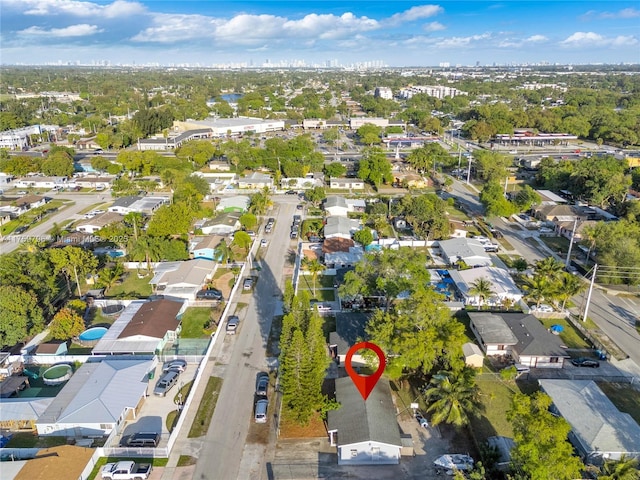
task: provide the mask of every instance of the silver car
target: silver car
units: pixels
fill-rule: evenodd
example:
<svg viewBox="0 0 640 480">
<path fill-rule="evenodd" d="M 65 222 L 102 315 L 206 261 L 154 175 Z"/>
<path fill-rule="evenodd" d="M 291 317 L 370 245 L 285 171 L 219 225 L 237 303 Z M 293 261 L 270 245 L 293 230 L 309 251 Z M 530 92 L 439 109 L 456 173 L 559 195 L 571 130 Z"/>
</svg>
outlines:
<svg viewBox="0 0 640 480">
<path fill-rule="evenodd" d="M 158 381 L 154 390 L 154 394 L 160 396 L 166 396 L 167 392 L 177 383 L 180 373 L 176 371 L 172 370 L 163 374 Z"/>
</svg>

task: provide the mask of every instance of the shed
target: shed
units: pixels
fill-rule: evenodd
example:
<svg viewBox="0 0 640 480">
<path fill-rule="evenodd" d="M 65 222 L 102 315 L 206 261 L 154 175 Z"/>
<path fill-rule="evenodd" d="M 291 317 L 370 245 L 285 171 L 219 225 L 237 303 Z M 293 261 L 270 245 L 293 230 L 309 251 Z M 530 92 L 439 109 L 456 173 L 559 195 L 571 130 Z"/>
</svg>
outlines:
<svg viewBox="0 0 640 480">
<path fill-rule="evenodd" d="M 474 343 L 468 342 L 462 345 L 462 347 L 466 365 L 476 368 L 482 368 L 483 366 L 484 356 L 482 351 L 479 346 Z"/>
</svg>

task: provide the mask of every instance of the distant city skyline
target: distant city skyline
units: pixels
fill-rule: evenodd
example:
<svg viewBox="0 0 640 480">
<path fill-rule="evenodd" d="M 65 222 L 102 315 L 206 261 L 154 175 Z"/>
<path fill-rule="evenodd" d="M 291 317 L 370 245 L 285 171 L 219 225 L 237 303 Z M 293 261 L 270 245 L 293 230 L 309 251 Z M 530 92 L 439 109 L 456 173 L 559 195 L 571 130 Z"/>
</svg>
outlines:
<svg viewBox="0 0 640 480">
<path fill-rule="evenodd" d="M 320 1 L 162 1 L 2 0 L 0 25 L 1 57 L 2 64 L 169 65 L 258 67 L 265 66 L 321 66 L 330 67 L 364 65 L 397 67 L 408 66 L 467 65 L 640 63 L 640 12 L 637 1 L 445 1 L 428 4 L 402 1 L 356 1 L 352 2 Z"/>
</svg>

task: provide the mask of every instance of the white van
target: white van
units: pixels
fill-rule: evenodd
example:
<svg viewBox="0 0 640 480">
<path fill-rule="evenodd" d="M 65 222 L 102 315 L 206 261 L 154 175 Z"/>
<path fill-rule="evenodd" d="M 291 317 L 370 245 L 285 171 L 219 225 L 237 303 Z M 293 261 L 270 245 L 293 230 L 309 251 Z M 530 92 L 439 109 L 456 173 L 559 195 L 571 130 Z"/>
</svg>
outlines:
<svg viewBox="0 0 640 480">
<path fill-rule="evenodd" d="M 266 423 L 267 421 L 268 399 L 261 399 L 256 402 L 255 409 L 255 414 L 254 418 L 256 423 Z"/>
</svg>

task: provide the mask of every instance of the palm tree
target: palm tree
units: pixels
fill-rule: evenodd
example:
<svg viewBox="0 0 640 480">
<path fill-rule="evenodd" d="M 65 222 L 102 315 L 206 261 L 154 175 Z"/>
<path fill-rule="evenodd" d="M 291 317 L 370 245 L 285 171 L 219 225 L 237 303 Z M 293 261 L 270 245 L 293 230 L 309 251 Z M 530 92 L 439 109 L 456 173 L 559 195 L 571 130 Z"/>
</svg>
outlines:
<svg viewBox="0 0 640 480">
<path fill-rule="evenodd" d="M 537 307 L 538 307 L 543 300 L 551 298 L 555 289 L 553 278 L 537 274 L 531 278 L 527 278 L 523 287 L 529 298 L 535 302 Z"/>
<path fill-rule="evenodd" d="M 598 476 L 599 480 L 640 480 L 640 472 L 638 469 L 638 460 L 632 457 L 628 457 L 623 454 L 620 459 L 616 461 L 606 461 L 602 468 L 603 475 Z"/>
<path fill-rule="evenodd" d="M 160 243 L 153 238 L 148 236 L 141 236 L 136 243 L 132 251 L 132 256 L 134 260 L 142 258 L 147 262 L 147 270 L 151 272 L 151 262 L 160 260 L 161 252 Z"/>
<path fill-rule="evenodd" d="M 305 256 L 302 262 L 304 268 L 310 272 L 312 278 L 313 292 L 313 296 L 316 297 L 316 282 L 318 274 L 326 268 L 323 264 L 322 264 L 316 259 L 310 260 Z"/>
<path fill-rule="evenodd" d="M 426 410 L 432 413 L 431 421 L 434 426 L 444 422 L 459 427 L 469 424 L 469 416 L 477 416 L 480 411 L 479 392 L 475 380 L 475 372 L 473 368 L 465 366 L 462 370 L 454 372 L 441 372 L 433 377 L 430 383 L 432 385 L 425 392 L 425 396 L 430 405 Z"/>
<path fill-rule="evenodd" d="M 223 238 L 214 251 L 215 259 L 219 259 L 220 263 L 227 263 L 233 259 L 233 252 L 231 247 Z"/>
<path fill-rule="evenodd" d="M 544 276 L 550 278 L 554 278 L 558 276 L 560 272 L 562 272 L 564 268 L 564 264 L 552 257 L 548 257 L 546 258 L 535 262 L 535 269 L 536 275 Z"/>
<path fill-rule="evenodd" d="M 490 280 L 486 278 L 480 278 L 472 283 L 468 293 L 479 298 L 479 306 L 482 306 L 486 300 L 494 294 Z"/>
<path fill-rule="evenodd" d="M 99 280 L 101 285 L 105 287 L 105 292 L 109 291 L 115 284 L 125 271 L 121 262 L 117 262 L 112 267 L 106 268 L 100 271 L 99 276 Z"/>
<path fill-rule="evenodd" d="M 579 276 L 575 275 L 565 272 L 562 276 L 560 280 L 559 287 L 559 296 L 562 301 L 562 310 L 564 310 L 567 302 L 570 298 L 580 293 L 585 289 L 586 289 L 586 285 Z"/>
</svg>

